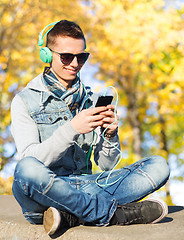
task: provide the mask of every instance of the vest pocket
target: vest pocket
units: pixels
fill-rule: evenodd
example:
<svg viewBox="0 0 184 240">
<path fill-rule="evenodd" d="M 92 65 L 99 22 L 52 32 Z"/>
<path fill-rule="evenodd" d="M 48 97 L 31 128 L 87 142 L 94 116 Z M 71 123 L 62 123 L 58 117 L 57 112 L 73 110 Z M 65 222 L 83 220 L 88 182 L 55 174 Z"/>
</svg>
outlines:
<svg viewBox="0 0 184 240">
<path fill-rule="evenodd" d="M 47 113 L 45 113 L 41 112 L 43 113 L 38 113 L 34 115 L 32 115 L 32 117 L 36 124 L 39 132 L 41 142 L 45 140 L 51 136 L 57 128 L 65 123 L 66 123 L 66 120 L 64 118 L 64 116 L 67 116 L 67 120 L 71 119 L 70 118 L 70 117 L 66 112 L 65 115 L 62 115 L 61 112 Z"/>
<path fill-rule="evenodd" d="M 58 121 L 60 120 L 64 120 L 63 119 L 60 113 L 48 114 L 50 113 L 42 113 L 32 116 L 34 120 L 37 124 L 53 124 Z"/>
</svg>

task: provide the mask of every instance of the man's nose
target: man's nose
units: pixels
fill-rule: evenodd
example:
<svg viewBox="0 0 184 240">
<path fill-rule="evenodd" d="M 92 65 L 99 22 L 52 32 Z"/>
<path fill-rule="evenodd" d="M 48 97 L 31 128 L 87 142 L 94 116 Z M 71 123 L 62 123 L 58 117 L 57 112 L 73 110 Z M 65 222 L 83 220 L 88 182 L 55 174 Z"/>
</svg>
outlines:
<svg viewBox="0 0 184 240">
<path fill-rule="evenodd" d="M 76 67 L 80 64 L 78 64 L 77 57 L 75 56 L 70 65 L 74 66 L 72 67 Z"/>
</svg>

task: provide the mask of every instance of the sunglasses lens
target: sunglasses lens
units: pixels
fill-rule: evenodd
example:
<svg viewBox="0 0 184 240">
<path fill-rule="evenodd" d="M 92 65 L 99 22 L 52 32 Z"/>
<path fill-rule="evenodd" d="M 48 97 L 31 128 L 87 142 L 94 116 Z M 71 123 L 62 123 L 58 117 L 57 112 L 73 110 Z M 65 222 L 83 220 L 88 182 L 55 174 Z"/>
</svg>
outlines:
<svg viewBox="0 0 184 240">
<path fill-rule="evenodd" d="M 62 53 L 61 55 L 60 53 L 60 58 L 62 63 L 66 65 L 69 65 L 73 60 L 76 55 L 78 63 L 78 64 L 82 65 L 83 64 L 86 62 L 89 56 L 89 53 L 82 53 L 74 55 L 75 54 L 67 53 Z"/>
<path fill-rule="evenodd" d="M 78 64 L 84 64 L 87 60 L 89 56 L 89 53 L 80 53 L 82 54 L 78 54 L 77 57 Z"/>
<path fill-rule="evenodd" d="M 74 55 L 69 53 L 64 53 L 60 55 L 61 62 L 66 65 L 68 65 L 73 61 L 74 57 Z"/>
</svg>

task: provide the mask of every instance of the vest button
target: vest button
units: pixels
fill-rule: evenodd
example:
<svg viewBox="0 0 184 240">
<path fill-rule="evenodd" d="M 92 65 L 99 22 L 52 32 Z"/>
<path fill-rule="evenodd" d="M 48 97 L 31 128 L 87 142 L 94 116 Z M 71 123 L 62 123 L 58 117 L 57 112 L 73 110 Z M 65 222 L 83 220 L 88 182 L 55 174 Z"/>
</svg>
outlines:
<svg viewBox="0 0 184 240">
<path fill-rule="evenodd" d="M 53 120 L 51 116 L 48 116 L 49 120 L 52 121 Z"/>
<path fill-rule="evenodd" d="M 64 116 L 64 117 L 65 122 L 68 118 L 67 116 Z"/>
</svg>

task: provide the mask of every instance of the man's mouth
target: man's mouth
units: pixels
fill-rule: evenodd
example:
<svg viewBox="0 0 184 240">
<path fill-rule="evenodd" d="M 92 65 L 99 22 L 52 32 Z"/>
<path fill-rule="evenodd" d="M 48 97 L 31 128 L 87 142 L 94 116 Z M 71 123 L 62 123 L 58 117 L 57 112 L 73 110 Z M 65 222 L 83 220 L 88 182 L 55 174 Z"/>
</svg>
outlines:
<svg viewBox="0 0 184 240">
<path fill-rule="evenodd" d="M 72 69 L 68 69 L 66 68 L 64 69 L 72 74 L 75 74 L 79 71 L 75 69 L 76 70 Z"/>
</svg>

